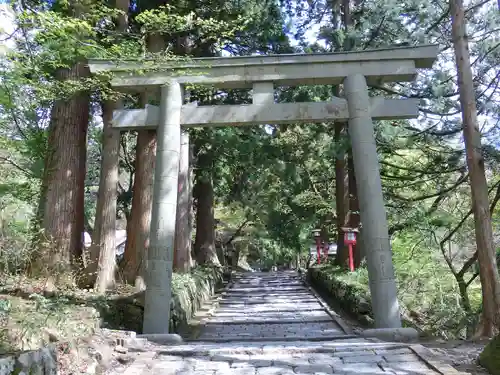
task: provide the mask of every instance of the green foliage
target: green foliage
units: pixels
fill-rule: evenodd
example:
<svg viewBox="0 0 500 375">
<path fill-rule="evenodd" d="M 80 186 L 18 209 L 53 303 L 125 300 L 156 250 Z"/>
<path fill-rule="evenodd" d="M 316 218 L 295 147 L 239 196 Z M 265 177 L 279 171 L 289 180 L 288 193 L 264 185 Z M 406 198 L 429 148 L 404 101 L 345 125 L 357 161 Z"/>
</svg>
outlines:
<svg viewBox="0 0 500 375">
<path fill-rule="evenodd" d="M 468 312 L 464 310 L 462 297 L 456 280 L 447 267 L 441 260 L 439 254 L 434 253 L 436 244 L 431 241 L 427 241 L 414 233 L 404 233 L 392 242 L 393 257 L 398 285 L 398 296 L 402 304 L 402 313 L 409 317 L 415 316 L 421 328 L 434 334 L 449 338 L 456 337 L 467 337 L 474 315 L 480 311 L 481 303 L 481 290 L 477 283 L 473 283 L 469 288 L 468 295 L 472 311 Z"/>
<path fill-rule="evenodd" d="M 404 319 L 409 323 L 430 334 L 441 336 L 449 339 L 454 338 L 464 338 L 468 336 L 475 320 L 474 316 L 481 310 L 481 291 L 478 283 L 474 283 L 469 287 L 468 296 L 473 311 L 468 312 L 464 310 L 462 298 L 456 280 L 435 251 L 435 242 L 422 240 L 415 233 L 410 231 L 397 237 L 392 243 L 393 259 L 398 287 L 398 297 Z M 366 268 L 361 268 L 352 273 L 347 273 L 335 266 L 326 266 L 321 268 L 315 268 L 311 270 L 313 276 L 327 288 L 341 303 L 345 303 L 348 311 L 355 311 L 360 300 L 369 300 L 368 274 Z"/>
<path fill-rule="evenodd" d="M 4 273 L 14 273 L 24 271 L 29 263 L 31 252 L 29 245 L 30 231 L 29 224 L 29 220 L 32 214 L 31 206 L 34 202 L 33 197 L 36 197 L 37 192 L 35 186 L 29 182 L 21 183 L 15 177 L 5 178 L 6 183 L 0 185 L 0 275 Z"/>
<path fill-rule="evenodd" d="M 86 306 L 83 300 L 75 307 L 75 300 L 68 296 L 60 295 L 49 297 L 41 293 L 34 293 L 28 294 L 23 288 L 25 283 L 21 281 L 17 287 L 16 292 L 5 293 L 8 286 L 3 285 L 0 294 L 0 322 L 2 322 L 2 329 L 0 329 L 0 353 L 18 350 L 32 350 L 49 343 L 48 332 L 60 338 L 65 339 L 89 336 L 97 324 L 99 315 L 95 309 Z"/>
<path fill-rule="evenodd" d="M 417 275 L 410 281 L 404 273 L 399 270 L 405 266 L 395 261 L 398 284 L 398 297 L 404 325 L 416 328 L 428 335 L 439 336 L 449 339 L 466 337 L 468 325 L 471 324 L 460 305 L 452 277 L 441 277 L 444 287 L 426 290 L 421 290 L 429 285 L 431 289 L 434 283 L 438 283 L 436 276 L 430 276 L 430 282 L 425 280 L 422 275 Z M 370 295 L 368 285 L 368 274 L 366 268 L 361 268 L 352 273 L 348 273 L 336 266 L 327 265 L 327 266 L 309 268 L 309 276 L 314 285 L 334 299 L 346 312 L 357 318 L 360 322 L 371 325 L 375 322 L 371 308 Z M 420 288 L 414 291 L 410 291 L 411 286 Z M 424 267 L 428 272 L 429 265 Z M 422 304 L 418 303 L 422 299 Z"/>
<path fill-rule="evenodd" d="M 367 275 L 366 270 L 361 269 L 347 275 L 343 269 L 336 266 L 328 265 L 309 268 L 308 273 L 308 278 L 315 287 L 327 296 L 332 299 L 345 311 L 362 323 L 370 325 L 373 324 L 373 314 L 367 289 Z"/>
<path fill-rule="evenodd" d="M 224 20 L 218 19 L 211 17 L 208 18 L 200 17 L 193 11 L 183 14 L 179 13 L 175 6 L 165 5 L 154 9 L 144 11 L 136 17 L 136 21 L 142 24 L 142 31 L 145 35 L 159 32 L 167 34 L 186 33 L 196 33 L 202 42 L 218 40 L 222 41 L 231 37 L 236 30 L 244 28 L 247 22 L 241 14 L 229 23 Z"/>
<path fill-rule="evenodd" d="M 174 273 L 172 281 L 172 309 L 170 326 L 171 332 L 177 332 L 187 327 L 191 318 L 193 317 L 194 313 L 198 311 L 202 304 L 207 301 L 214 294 L 215 290 L 222 282 L 222 271 L 221 267 L 201 266 L 193 269 L 190 273 L 180 274 Z"/>
</svg>

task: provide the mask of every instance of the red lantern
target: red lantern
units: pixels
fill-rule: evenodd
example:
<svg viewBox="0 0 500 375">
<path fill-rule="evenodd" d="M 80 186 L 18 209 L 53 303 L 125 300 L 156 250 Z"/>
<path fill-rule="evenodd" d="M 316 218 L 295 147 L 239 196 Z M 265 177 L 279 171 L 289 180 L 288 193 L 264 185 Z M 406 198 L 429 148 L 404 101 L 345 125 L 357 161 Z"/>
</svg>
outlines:
<svg viewBox="0 0 500 375">
<path fill-rule="evenodd" d="M 349 268 L 351 272 L 354 271 L 353 247 L 356 243 L 356 235 L 357 231 L 356 229 L 346 228 L 342 228 L 344 232 L 344 244 L 348 245 L 349 249 Z"/>
<path fill-rule="evenodd" d="M 344 237 L 344 243 L 350 245 L 356 245 L 356 232 L 350 231 L 351 232 L 347 231 L 349 232 L 345 232 Z"/>
<path fill-rule="evenodd" d="M 317 263 L 320 264 L 321 262 L 321 230 L 319 229 L 314 229 L 312 232 L 316 243 L 317 255 Z"/>
</svg>

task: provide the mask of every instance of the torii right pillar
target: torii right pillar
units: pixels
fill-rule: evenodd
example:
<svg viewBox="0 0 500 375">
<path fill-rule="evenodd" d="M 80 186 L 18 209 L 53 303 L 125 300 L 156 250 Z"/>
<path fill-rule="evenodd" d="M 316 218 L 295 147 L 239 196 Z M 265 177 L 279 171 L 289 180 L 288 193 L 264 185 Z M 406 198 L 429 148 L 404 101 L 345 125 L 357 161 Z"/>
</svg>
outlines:
<svg viewBox="0 0 500 375">
<path fill-rule="evenodd" d="M 351 142 L 353 160 L 356 173 L 356 182 L 360 207 L 360 214 L 363 227 L 363 241 L 366 247 L 366 255 L 373 312 L 375 321 L 375 328 L 401 328 L 401 321 L 392 256 L 386 213 L 383 197 L 379 166 L 374 131 L 371 114 L 367 83 L 365 77 L 359 73 L 344 78 L 344 92 L 348 103 L 349 117 L 348 123 Z"/>
</svg>

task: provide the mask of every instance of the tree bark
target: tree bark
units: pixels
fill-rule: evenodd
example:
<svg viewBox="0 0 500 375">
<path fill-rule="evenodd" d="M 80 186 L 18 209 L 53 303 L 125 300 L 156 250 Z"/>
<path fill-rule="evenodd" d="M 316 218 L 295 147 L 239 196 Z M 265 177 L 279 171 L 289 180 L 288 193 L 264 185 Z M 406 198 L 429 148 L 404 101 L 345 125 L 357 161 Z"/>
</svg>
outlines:
<svg viewBox="0 0 500 375">
<path fill-rule="evenodd" d="M 56 101 L 52 107 L 44 174 L 42 185 L 42 195 L 39 216 L 42 220 L 43 237 L 39 247 L 40 253 L 35 266 L 36 271 L 51 277 L 57 282 L 64 278 L 70 277 L 70 272 L 80 265 L 83 246 L 84 218 L 84 194 L 86 167 L 86 147 L 89 116 L 89 103 L 90 97 L 88 91 L 76 92 L 71 98 Z M 71 68 L 58 70 L 54 78 L 62 82 L 77 81 L 88 76 L 89 72 L 84 63 L 77 63 Z"/>
<path fill-rule="evenodd" d="M 345 226 L 358 229 L 360 224 L 359 204 L 357 191 L 355 170 L 352 155 L 352 150 L 350 147 L 347 153 L 348 186 L 349 208 L 346 220 Z M 355 41 L 352 36 L 349 36 L 349 28 L 351 28 L 353 23 L 350 6 L 351 6 L 350 0 L 342 0 L 343 20 L 344 31 L 346 35 L 344 42 L 343 49 L 345 52 L 354 49 Z M 362 236 L 360 232 L 357 237 L 357 244 L 353 246 L 354 265 L 356 269 L 359 267 L 363 258 L 362 243 Z"/>
<path fill-rule="evenodd" d="M 348 155 L 348 169 L 349 211 L 346 226 L 352 228 L 359 229 L 360 223 L 359 201 L 358 198 L 356 182 L 356 178 L 353 159 L 351 150 L 349 150 Z M 353 246 L 354 264 L 355 268 L 359 267 L 363 258 L 361 236 L 362 235 L 358 234 L 357 239 L 357 243 Z"/>
<path fill-rule="evenodd" d="M 125 280 L 130 283 L 134 283 L 138 290 L 144 290 L 146 286 L 144 280 L 144 274 L 146 270 L 147 249 L 149 245 L 149 236 L 151 219 L 154 170 L 156 154 L 156 131 L 152 130 L 138 130 L 135 163 L 135 172 L 130 223 L 127 223 L 127 241 L 125 246 L 123 276 Z M 160 52 L 164 49 L 165 45 L 163 38 L 160 34 L 153 34 L 148 37 L 148 50 L 151 52 Z M 142 101 L 143 105 L 147 104 L 149 98 L 144 94 Z"/>
<path fill-rule="evenodd" d="M 450 7 L 452 22 L 452 33 L 458 78 L 458 83 L 462 113 L 463 127 L 467 163 L 471 188 L 476 240 L 480 272 L 480 279 L 482 287 L 482 309 L 481 324 L 476 336 L 483 337 L 492 337 L 500 326 L 500 284 L 495 253 L 489 204 L 488 190 L 483 157 L 481 147 L 481 134 L 478 126 L 475 93 L 466 32 L 466 24 L 463 0 L 450 0 Z"/>
<path fill-rule="evenodd" d="M 186 133 L 181 135 L 181 151 L 179 163 L 179 183 L 177 209 L 174 256 L 174 262 L 173 266 L 175 271 L 181 272 L 185 272 L 189 271 L 192 265 L 191 250 L 191 243 L 190 239 L 191 235 L 190 225 L 191 205 L 191 185 L 190 168 L 189 164 L 190 160 L 190 152 L 189 135 Z"/>
<path fill-rule="evenodd" d="M 336 200 L 337 232 L 337 250 L 336 263 L 341 266 L 347 268 L 348 264 L 348 248 L 344 244 L 344 234 L 341 228 L 344 226 L 347 212 L 349 208 L 348 192 L 346 168 L 345 152 L 339 148 L 335 162 Z M 342 134 L 345 124 L 343 123 L 336 123 L 334 137 L 335 143 L 340 146 Z"/>
<path fill-rule="evenodd" d="M 198 157 L 197 172 L 193 192 L 196 203 L 196 231 L 194 247 L 194 254 L 198 264 L 211 264 L 220 265 L 219 259 L 217 255 L 215 243 L 215 228 L 214 205 L 214 193 L 212 177 L 212 155 L 202 155 Z"/>
<path fill-rule="evenodd" d="M 144 130 L 138 132 L 136 149 L 135 166 L 136 165 L 133 189 L 132 205 L 129 224 L 127 222 L 127 238 L 124 255 L 124 264 L 123 275 L 125 280 L 130 283 L 135 283 L 136 287 L 140 290 L 145 288 L 144 278 L 146 251 L 149 245 L 149 237 L 151 218 L 153 187 L 153 177 L 156 153 L 156 132 L 152 130 Z"/>
<path fill-rule="evenodd" d="M 195 257 L 198 264 L 211 264 L 220 265 L 215 246 L 215 232 L 214 205 L 214 194 L 212 181 L 211 177 L 198 178 L 194 189 L 196 202 L 196 234 L 194 248 Z"/>
<path fill-rule="evenodd" d="M 357 197 L 357 192 L 355 174 L 352 158 L 352 151 L 349 149 L 343 156 L 342 165 L 342 172 L 340 172 L 340 166 L 336 169 L 336 173 L 343 173 L 344 181 L 341 188 L 344 189 L 344 207 L 341 218 L 339 215 L 337 223 L 338 227 L 338 236 L 337 245 L 338 247 L 337 264 L 345 268 L 348 268 L 348 260 L 349 256 L 347 247 L 343 245 L 343 240 L 344 234 L 340 227 L 349 227 L 356 228 L 359 224 L 359 212 L 359 205 Z M 337 0 L 333 9 L 335 12 L 334 16 L 335 24 L 337 28 L 343 27 L 345 35 L 348 35 L 349 28 L 352 26 L 352 19 L 349 0 Z M 344 41 L 343 45 L 341 46 L 344 51 L 350 51 L 354 46 L 354 41 L 352 37 L 347 36 Z M 355 262 L 358 267 L 361 261 L 361 256 L 357 254 L 361 248 L 360 244 L 354 246 Z M 346 123 L 343 127 L 347 129 L 348 125 Z M 341 17 L 337 16 L 341 14 Z"/>
<path fill-rule="evenodd" d="M 94 230 L 94 234 L 92 238 L 91 259 L 90 269 L 97 269 L 94 287 L 98 293 L 104 293 L 106 289 L 113 285 L 116 265 L 116 212 L 119 169 L 120 131 L 112 128 L 111 122 L 114 110 L 122 107 L 121 101 L 114 102 L 105 100 L 102 104 L 103 129 L 100 179 Z M 125 32 L 128 26 L 128 16 L 129 0 L 116 0 L 115 8 L 120 11 L 117 20 L 117 30 L 119 34 Z"/>
<path fill-rule="evenodd" d="M 119 175 L 118 164 L 119 160 L 120 138 L 120 132 L 112 128 L 111 120 L 114 110 L 121 107 L 121 103 L 108 101 L 102 103 L 103 123 L 103 143 L 101 161 L 101 167 L 99 189 L 94 230 L 94 234 L 92 239 L 91 258 L 91 263 L 90 268 L 92 269 L 92 262 L 97 269 L 94 287 L 98 293 L 103 293 L 114 284 L 114 280 L 116 251 L 116 219 L 117 187 Z"/>
</svg>

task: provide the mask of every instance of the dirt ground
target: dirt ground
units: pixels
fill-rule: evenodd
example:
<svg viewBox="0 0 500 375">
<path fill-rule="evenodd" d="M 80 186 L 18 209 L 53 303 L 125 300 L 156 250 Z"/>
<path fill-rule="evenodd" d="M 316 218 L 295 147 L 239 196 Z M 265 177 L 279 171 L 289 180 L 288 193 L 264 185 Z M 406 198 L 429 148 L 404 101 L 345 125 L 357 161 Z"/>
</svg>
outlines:
<svg viewBox="0 0 500 375">
<path fill-rule="evenodd" d="M 422 344 L 433 351 L 440 360 L 449 364 L 459 371 L 474 375 L 488 375 L 489 373 L 479 365 L 477 361 L 480 354 L 487 343 L 486 341 L 474 342 L 461 340 L 453 341 L 446 341 L 437 339 L 435 340 L 430 340 L 426 342 L 422 342 Z"/>
</svg>

